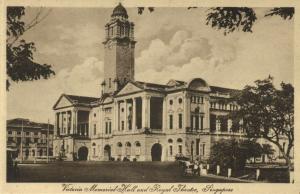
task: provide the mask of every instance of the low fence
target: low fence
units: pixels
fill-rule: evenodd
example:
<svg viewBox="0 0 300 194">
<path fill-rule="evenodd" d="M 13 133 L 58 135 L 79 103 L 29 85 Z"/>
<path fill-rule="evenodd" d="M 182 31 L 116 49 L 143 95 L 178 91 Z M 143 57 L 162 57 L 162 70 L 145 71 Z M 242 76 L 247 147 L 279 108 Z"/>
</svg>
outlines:
<svg viewBox="0 0 300 194">
<path fill-rule="evenodd" d="M 259 181 L 263 182 L 280 183 L 293 183 L 294 181 L 293 171 L 289 171 L 289 168 L 286 166 L 275 165 L 271 166 L 270 165 L 262 166 L 247 166 L 243 169 L 239 170 L 234 170 L 231 168 L 222 167 L 221 165 L 212 166 L 208 164 L 199 164 L 199 167 L 194 167 L 194 164 L 191 164 L 186 168 L 190 168 L 190 170 L 184 174 L 188 174 L 190 172 L 193 174 L 205 175 L 210 174 L 230 178 L 237 178 L 245 180 Z M 185 165 L 185 162 L 182 162 L 181 166 Z M 199 172 L 196 171 L 198 170 Z"/>
</svg>

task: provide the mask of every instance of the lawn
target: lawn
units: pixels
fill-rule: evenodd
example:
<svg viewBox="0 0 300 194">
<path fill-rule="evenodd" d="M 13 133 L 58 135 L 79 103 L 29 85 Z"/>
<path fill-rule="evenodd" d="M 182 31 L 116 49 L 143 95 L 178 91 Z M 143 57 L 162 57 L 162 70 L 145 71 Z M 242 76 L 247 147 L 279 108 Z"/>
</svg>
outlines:
<svg viewBox="0 0 300 194">
<path fill-rule="evenodd" d="M 16 180 L 9 180 L 9 182 L 96 182 L 100 183 L 109 182 L 138 182 L 143 183 L 147 182 L 152 183 L 159 182 L 164 183 L 187 182 L 195 183 L 200 182 L 200 183 L 217 182 L 235 182 L 217 178 L 193 176 L 182 176 L 180 166 L 174 162 L 55 162 L 57 163 L 41 164 L 23 164 L 19 165 L 20 177 Z"/>
</svg>

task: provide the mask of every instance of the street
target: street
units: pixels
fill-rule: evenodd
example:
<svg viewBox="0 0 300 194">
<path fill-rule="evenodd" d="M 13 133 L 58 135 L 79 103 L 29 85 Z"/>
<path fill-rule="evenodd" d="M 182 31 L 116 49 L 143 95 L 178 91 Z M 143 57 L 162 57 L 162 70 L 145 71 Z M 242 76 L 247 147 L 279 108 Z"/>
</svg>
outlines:
<svg viewBox="0 0 300 194">
<path fill-rule="evenodd" d="M 237 181 L 227 180 L 216 177 L 190 176 L 182 176 L 180 167 L 179 167 L 178 163 L 172 162 L 54 162 L 56 163 L 42 164 L 18 164 L 20 177 L 16 180 L 10 180 L 7 182 L 97 182 L 101 183 L 116 182 L 137 182 L 141 183 L 148 182 L 154 183 L 158 182 L 163 183 L 186 182 L 195 183 L 205 183 L 216 182 L 220 183 L 229 182 L 239 182 Z"/>
</svg>

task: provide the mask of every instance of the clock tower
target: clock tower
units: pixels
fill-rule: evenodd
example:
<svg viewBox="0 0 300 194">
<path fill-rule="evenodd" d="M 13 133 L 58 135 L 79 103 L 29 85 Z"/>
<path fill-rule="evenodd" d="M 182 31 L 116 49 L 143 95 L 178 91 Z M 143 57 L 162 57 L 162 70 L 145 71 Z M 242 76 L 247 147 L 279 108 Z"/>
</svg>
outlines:
<svg viewBox="0 0 300 194">
<path fill-rule="evenodd" d="M 105 93 L 113 94 L 114 92 L 118 90 L 122 87 L 130 80 L 134 81 L 134 52 L 136 40 L 135 42 L 134 37 L 134 24 L 128 20 L 127 10 L 120 4 L 114 8 L 110 21 L 105 25 L 106 37 L 103 43 L 105 52 L 104 59 L 104 80 L 101 85 L 102 85 L 102 94 Z"/>
</svg>

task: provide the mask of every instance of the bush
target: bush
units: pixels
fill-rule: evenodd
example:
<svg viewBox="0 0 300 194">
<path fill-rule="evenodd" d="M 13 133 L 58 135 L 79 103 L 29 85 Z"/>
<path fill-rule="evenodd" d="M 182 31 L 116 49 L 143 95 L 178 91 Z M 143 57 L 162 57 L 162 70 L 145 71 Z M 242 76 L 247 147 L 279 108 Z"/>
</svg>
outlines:
<svg viewBox="0 0 300 194">
<path fill-rule="evenodd" d="M 175 160 L 178 161 L 182 160 L 185 161 L 189 161 L 190 159 L 182 154 L 178 154 L 175 156 Z"/>
</svg>

